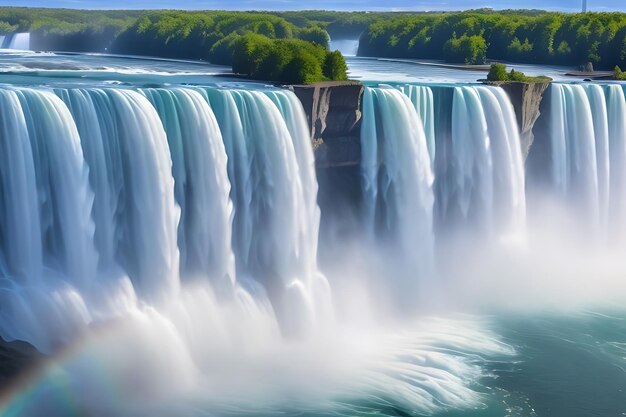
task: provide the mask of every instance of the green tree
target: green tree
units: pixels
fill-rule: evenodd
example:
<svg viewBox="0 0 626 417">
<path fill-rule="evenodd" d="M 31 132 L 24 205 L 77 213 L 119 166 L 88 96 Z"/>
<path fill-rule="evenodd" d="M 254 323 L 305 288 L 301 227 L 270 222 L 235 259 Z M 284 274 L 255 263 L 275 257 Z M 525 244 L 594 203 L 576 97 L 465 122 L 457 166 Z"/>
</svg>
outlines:
<svg viewBox="0 0 626 417">
<path fill-rule="evenodd" d="M 306 41 L 315 43 L 324 47 L 324 48 L 328 48 L 330 39 L 328 33 L 324 30 L 317 26 L 302 29 L 299 33 L 299 38 Z"/>
<path fill-rule="evenodd" d="M 345 60 L 342 54 L 338 51 L 334 51 L 327 54 L 325 60 L 323 69 L 323 73 L 326 78 L 330 80 L 347 80 L 347 65 Z"/>
<path fill-rule="evenodd" d="M 509 78 L 507 71 L 506 65 L 501 63 L 492 63 L 487 77 L 488 81 L 507 81 Z"/>
<path fill-rule="evenodd" d="M 485 39 L 481 36 L 477 35 L 471 36 L 464 35 L 458 38 L 451 38 L 444 46 L 444 58 L 449 62 L 453 62 L 469 64 L 480 64 L 484 63 L 486 59 L 487 45 Z"/>
<path fill-rule="evenodd" d="M 209 51 L 208 58 L 211 63 L 225 65 L 232 65 L 233 61 L 233 56 L 235 45 L 241 37 L 238 33 L 232 33 L 227 36 L 219 40 L 211 47 Z"/>
<path fill-rule="evenodd" d="M 234 45 L 232 68 L 234 72 L 239 74 L 254 75 L 258 73 L 259 67 L 265 56 L 271 50 L 273 45 L 270 39 L 261 35 L 253 34 L 246 34 L 238 39 Z"/>
<path fill-rule="evenodd" d="M 295 56 L 283 70 L 282 81 L 295 84 L 308 84 L 318 82 L 324 79 L 321 66 L 317 59 L 312 55 L 305 51 Z"/>
<path fill-rule="evenodd" d="M 271 38 L 275 38 L 276 34 L 274 26 L 271 22 L 267 21 L 262 21 L 257 24 L 255 32 L 257 33 L 265 36 Z"/>
<path fill-rule="evenodd" d="M 508 54 L 511 59 L 517 61 L 525 61 L 529 57 L 530 57 L 533 51 L 533 46 L 526 37 L 525 41 L 522 43 L 516 36 L 510 44 L 507 49 Z"/>
</svg>

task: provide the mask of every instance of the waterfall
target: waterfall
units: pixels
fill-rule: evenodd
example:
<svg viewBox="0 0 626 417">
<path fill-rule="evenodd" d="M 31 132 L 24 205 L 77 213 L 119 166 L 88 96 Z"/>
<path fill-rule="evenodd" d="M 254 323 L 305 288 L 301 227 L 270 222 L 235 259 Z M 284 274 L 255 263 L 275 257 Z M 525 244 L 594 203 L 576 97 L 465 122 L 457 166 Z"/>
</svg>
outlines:
<svg viewBox="0 0 626 417">
<path fill-rule="evenodd" d="M 522 240 L 526 229 L 525 174 L 519 132 L 513 107 L 505 92 L 499 88 L 479 86 L 438 87 L 438 94 L 434 94 L 432 87 L 410 85 L 367 87 L 363 100 L 363 120 L 361 132 L 363 210 L 366 231 L 374 238 L 412 262 L 408 269 L 423 277 L 432 275 L 434 241 L 447 235 L 479 237 L 512 240 Z"/>
<path fill-rule="evenodd" d="M 415 109 L 425 133 L 432 165 L 435 172 L 435 202 L 437 222 L 445 229 L 457 233 L 465 229 L 478 230 L 486 236 L 517 239 L 524 234 L 526 221 L 525 175 L 518 128 L 514 111 L 509 99 L 503 89 L 483 86 L 436 86 L 400 85 L 399 89 L 409 98 Z M 363 142 L 364 154 L 368 158 L 372 156 L 367 142 Z M 364 170 L 376 162 L 365 159 Z M 371 103 L 366 101 L 364 105 L 364 114 Z M 365 117 L 364 125 L 374 122 Z M 364 131 L 372 131 L 369 127 Z"/>
<path fill-rule="evenodd" d="M 410 261 L 412 273 L 424 279 L 430 276 L 432 262 L 433 240 L 432 218 L 433 206 L 433 176 L 426 138 L 420 116 L 407 96 L 392 88 L 367 88 L 363 101 L 363 122 L 361 134 L 362 164 L 362 182 L 366 220 L 366 226 L 371 236 L 386 242 L 397 242 L 399 258 Z"/>
<path fill-rule="evenodd" d="M 285 92 L 272 92 L 212 89 L 207 91 L 209 101 L 221 127 L 228 159 L 228 172 L 232 186 L 231 197 L 235 203 L 233 241 L 239 276 L 250 282 L 260 282 L 273 300 L 279 316 L 286 318 L 285 311 L 290 311 L 289 322 L 282 322 L 288 332 L 310 324 L 325 313 L 315 313 L 316 300 L 327 299 L 328 288 L 325 278 L 318 273 L 316 265 L 319 212 L 316 200 L 317 191 L 312 152 L 305 116 L 296 98 Z"/>
<path fill-rule="evenodd" d="M 30 50 L 30 33 L 26 32 L 24 33 L 16 33 L 9 35 L 8 44 L 6 47 L 7 49 L 18 50 Z"/>
<path fill-rule="evenodd" d="M 626 172 L 625 164 L 626 160 L 626 124 L 623 119 L 626 114 L 626 105 L 623 88 L 619 85 L 602 85 L 596 84 L 584 85 L 553 84 L 551 88 L 550 117 L 550 138 L 552 161 L 552 181 L 554 188 L 565 201 L 571 203 L 571 209 L 584 219 L 584 223 L 591 233 L 607 236 L 611 234 L 615 236 L 623 235 L 625 222 L 623 215 L 626 192 L 625 186 Z"/>
<path fill-rule="evenodd" d="M 411 85 L 399 86 L 403 93 L 408 96 L 419 115 L 422 123 L 427 140 L 427 145 L 431 160 L 431 163 L 434 163 L 436 148 L 435 143 L 435 115 L 434 100 L 432 88 L 427 86 Z"/>
<path fill-rule="evenodd" d="M 230 186 L 226 168 L 227 158 L 224 145 L 217 121 L 207 102 L 199 92 L 187 89 L 160 90 L 151 89 L 143 91 L 157 109 L 166 132 L 172 159 L 176 201 L 181 208 L 181 218 L 178 228 L 178 244 L 181 260 L 181 272 L 184 276 L 197 275 L 208 277 L 214 281 L 222 288 L 231 288 L 235 278 L 234 257 L 232 250 L 232 203 L 229 196 Z"/>
<path fill-rule="evenodd" d="M 175 300 L 184 285 L 207 282 L 224 301 L 233 295 L 252 312 L 269 299 L 285 333 L 303 333 L 330 315 L 330 287 L 316 265 L 320 213 L 316 202 L 317 184 L 306 118 L 297 98 L 291 92 L 180 88 L 135 90 L 106 88 L 12 89 L 0 89 L 0 196 L 0 274 L 2 278 L 0 335 L 7 340 L 20 338 L 48 352 L 95 319 L 118 315 L 138 301 L 156 306 Z M 42 329 L 43 314 L 55 317 L 46 330 Z"/>
<path fill-rule="evenodd" d="M 93 242 L 94 226 L 91 216 L 93 194 L 89 186 L 87 165 L 84 160 L 77 128 L 68 109 L 60 99 L 50 91 L 25 89 L 15 90 L 3 89 L 0 95 L 2 102 L 0 139 L 2 152 L 2 166 L 0 170 L 2 193 L 0 240 L 0 263 L 6 264 L 0 270 L 2 277 L 0 295 L 0 333 L 5 340 L 19 339 L 29 341 L 45 352 L 70 339 L 91 318 L 79 293 L 88 293 L 96 284 L 98 255 Z"/>
<path fill-rule="evenodd" d="M 614 230 L 618 237 L 623 239 L 626 235 L 626 117 L 626 103 L 624 89 L 619 85 L 611 85 L 607 87 L 607 98 L 609 133 L 609 150 L 610 154 L 609 159 L 610 168 L 609 173 L 610 177 L 609 182 L 609 199 L 610 203 L 609 214 L 609 219 Z"/>
<path fill-rule="evenodd" d="M 477 88 L 485 111 L 490 142 L 493 170 L 494 198 L 493 202 L 494 222 L 498 228 L 497 235 L 509 237 L 518 237 L 524 234 L 526 226 L 526 207 L 524 162 L 521 151 L 519 129 L 517 125 L 514 109 L 506 93 L 501 88 Z"/>
<path fill-rule="evenodd" d="M 107 258 L 100 265 L 108 269 L 113 261 L 117 262 L 130 277 L 139 292 L 150 297 L 165 297 L 178 287 L 178 273 L 179 255 L 176 238 L 180 210 L 173 197 L 174 182 L 171 171 L 172 164 L 165 131 L 155 109 L 146 98 L 137 92 L 126 90 L 79 90 L 74 89 L 60 91 L 78 123 L 87 164 L 92 167 L 91 186 L 95 194 L 96 241 Z"/>
<path fill-rule="evenodd" d="M 2 138 L 12 138 L 12 140 L 1 140 L 0 148 L 1 207 L 1 216 L 0 241 L 4 256 L 0 263 L 6 265 L 1 271 L 3 276 L 9 274 L 22 282 L 36 283 L 41 279 L 43 260 L 38 205 L 35 171 L 26 120 L 16 92 L 0 90 L 0 134 Z"/>
<path fill-rule="evenodd" d="M 334 51 L 339 50 L 343 55 L 348 57 L 357 55 L 359 44 L 359 39 L 334 39 L 330 38 L 330 50 Z"/>
<path fill-rule="evenodd" d="M 22 90 L 17 92 L 25 117 L 31 146 L 36 178 L 41 232 L 41 241 L 46 243 L 43 255 L 52 262 L 57 262 L 72 284 L 81 289 L 85 289 L 95 277 L 98 257 L 93 241 L 94 226 L 91 217 L 93 195 L 88 182 L 88 169 L 83 157 L 78 130 L 68 109 L 60 99 L 52 93 L 32 90 Z"/>
<path fill-rule="evenodd" d="M 438 189 L 437 194 L 439 214 L 444 224 L 477 230 L 484 235 L 509 238 L 516 238 L 524 233 L 526 218 L 525 181 L 518 128 L 514 111 L 506 93 L 498 88 L 479 86 L 459 86 L 454 88 L 452 95 L 451 118 L 449 131 L 437 133 L 443 137 L 437 140 L 437 157 L 439 161 L 437 176 Z M 451 117 L 445 114 L 438 114 L 439 118 Z"/>
<path fill-rule="evenodd" d="M 480 230 L 483 235 L 517 239 L 525 233 L 526 220 L 525 174 L 518 127 L 513 107 L 505 92 L 499 88 L 480 86 L 433 87 L 414 85 L 395 86 L 409 99 L 414 111 L 409 113 L 407 117 L 418 122 L 418 128 L 406 122 L 392 119 L 386 120 L 374 110 L 381 106 L 380 89 L 368 89 L 364 99 L 363 110 L 364 116 L 361 139 L 364 203 L 368 224 L 374 224 L 374 218 L 380 210 L 378 202 L 380 190 L 380 166 L 397 164 L 392 158 L 384 161 L 379 146 L 386 141 L 397 142 L 407 134 L 401 128 L 419 129 L 419 134 L 424 136 L 430 162 L 412 157 L 421 164 L 435 170 L 435 216 L 441 227 L 456 234 L 464 229 Z M 386 124 L 398 126 L 399 131 L 392 133 L 383 129 Z M 421 188 L 413 187 L 413 192 L 421 193 Z M 391 220 L 393 213 L 387 213 L 386 217 Z M 430 215 L 425 218 L 426 223 L 431 221 Z M 395 165 L 394 170 L 402 170 Z"/>
</svg>

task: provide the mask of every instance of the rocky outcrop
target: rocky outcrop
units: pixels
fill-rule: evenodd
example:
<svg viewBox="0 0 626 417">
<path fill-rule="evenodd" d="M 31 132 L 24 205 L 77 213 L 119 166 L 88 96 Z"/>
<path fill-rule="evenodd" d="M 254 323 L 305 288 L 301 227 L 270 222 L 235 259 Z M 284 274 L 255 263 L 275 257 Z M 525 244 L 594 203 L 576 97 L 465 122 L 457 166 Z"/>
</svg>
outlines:
<svg viewBox="0 0 626 417">
<path fill-rule="evenodd" d="M 348 82 L 331 82 L 308 85 L 295 85 L 289 87 L 301 101 L 310 126 L 317 167 L 332 167 L 358 165 L 360 161 L 360 143 L 361 105 L 364 88 L 362 84 L 358 82 L 346 81 Z"/>
<path fill-rule="evenodd" d="M 548 82 L 527 83 L 523 82 L 501 82 L 499 83 L 490 83 L 490 84 L 499 86 L 508 94 L 515 111 L 520 132 L 521 146 L 524 158 L 527 157 L 534 140 L 533 128 L 541 113 L 540 108 L 544 94 L 550 83 Z"/>
<path fill-rule="evenodd" d="M 359 229 L 357 226 L 361 201 L 360 172 L 361 149 L 360 138 L 362 99 L 365 87 L 359 82 L 330 82 L 311 85 L 297 85 L 289 87 L 301 101 L 309 123 L 317 169 L 317 179 L 319 184 L 318 203 L 323 213 L 320 226 L 324 236 L 347 236 Z M 321 257 L 328 255 L 324 251 L 325 245 L 321 242 Z"/>
<path fill-rule="evenodd" d="M 552 90 L 548 88 L 544 94 L 540 109 L 540 116 L 533 127 L 534 140 L 526 158 L 527 183 L 532 183 L 534 189 L 539 189 L 543 186 L 551 186 L 550 180 L 551 176 L 550 170 L 552 166 L 551 131 L 551 110 L 550 106 Z"/>
<path fill-rule="evenodd" d="M 15 383 L 22 376 L 35 367 L 43 362 L 45 356 L 40 353 L 31 345 L 25 342 L 17 341 L 7 342 L 0 338 L 0 390 L 5 390 Z"/>
</svg>

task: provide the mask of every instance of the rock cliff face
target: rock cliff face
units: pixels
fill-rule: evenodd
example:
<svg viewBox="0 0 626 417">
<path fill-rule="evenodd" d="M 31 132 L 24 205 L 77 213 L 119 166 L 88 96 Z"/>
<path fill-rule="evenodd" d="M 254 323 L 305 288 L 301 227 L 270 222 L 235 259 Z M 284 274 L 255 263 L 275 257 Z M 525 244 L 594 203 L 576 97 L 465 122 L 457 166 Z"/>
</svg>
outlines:
<svg viewBox="0 0 626 417">
<path fill-rule="evenodd" d="M 522 151 L 524 158 L 527 158 L 531 146 L 533 145 L 534 139 L 533 129 L 541 113 L 540 108 L 546 89 L 550 86 L 550 82 L 540 83 L 506 82 L 502 83 L 493 83 L 504 89 L 510 98 L 514 108 L 520 130 L 520 135 Z"/>
<path fill-rule="evenodd" d="M 322 236 L 347 236 L 358 229 L 361 195 L 361 183 L 360 169 L 361 151 L 360 138 L 362 99 L 364 88 L 359 82 L 332 82 L 312 85 L 296 86 L 289 87 L 301 101 L 309 122 L 317 169 L 317 177 L 319 185 L 318 202 L 324 214 L 321 220 Z M 322 257 L 333 256 L 324 252 L 326 245 L 322 241 L 320 247 Z"/>
<path fill-rule="evenodd" d="M 330 82 L 311 85 L 297 85 L 288 87 L 295 93 L 302 103 L 309 122 L 311 136 L 318 168 L 358 166 L 360 162 L 360 146 L 361 108 L 364 86 L 358 82 Z M 501 82 L 503 83 L 488 83 L 503 88 L 510 98 L 516 114 L 521 136 L 521 145 L 524 158 L 526 158 L 534 141 L 533 129 L 541 114 L 541 105 L 544 95 L 550 83 Z M 438 106 L 438 112 L 450 111 Z M 450 100 L 443 100 L 451 106 L 451 98 L 444 94 Z M 452 90 L 444 87 L 436 90 Z"/>
<path fill-rule="evenodd" d="M 316 158 L 317 167 L 332 167 L 358 165 L 360 161 L 360 147 L 361 103 L 364 90 L 363 85 L 357 82 L 330 82 L 311 85 L 298 85 L 289 87 L 301 101 L 308 119 Z"/>
<path fill-rule="evenodd" d="M 43 354 L 39 353 L 33 346 L 25 342 L 17 341 L 7 342 L 0 338 L 0 390 L 7 390 L 21 377 L 25 376 L 28 371 L 34 369 L 46 359 Z"/>
<path fill-rule="evenodd" d="M 550 105 L 552 90 L 548 88 L 543 95 L 543 99 L 540 108 L 540 115 L 533 127 L 534 140 L 526 158 L 527 176 L 527 181 L 537 186 L 549 185 L 548 181 L 551 176 L 549 171 L 552 165 L 551 160 L 552 155 L 550 131 L 551 110 Z"/>
</svg>

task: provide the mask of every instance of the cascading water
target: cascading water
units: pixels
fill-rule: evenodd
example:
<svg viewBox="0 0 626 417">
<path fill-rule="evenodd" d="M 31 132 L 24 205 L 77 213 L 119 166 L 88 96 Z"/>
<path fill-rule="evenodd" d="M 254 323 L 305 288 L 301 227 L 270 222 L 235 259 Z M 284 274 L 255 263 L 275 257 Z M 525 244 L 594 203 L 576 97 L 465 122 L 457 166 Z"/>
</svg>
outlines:
<svg viewBox="0 0 626 417">
<path fill-rule="evenodd" d="M 150 89 L 142 90 L 96 89 L 59 89 L 54 92 L 34 89 L 2 90 L 3 196 L 0 263 L 6 284 L 2 336 L 7 340 L 24 339 L 47 351 L 72 333 L 72 329 L 89 324 L 95 316 L 121 313 L 112 294 L 134 292 L 147 303 L 162 303 L 176 296 L 182 281 L 207 280 L 219 293 L 232 293 L 238 280 L 262 302 L 266 293 L 272 301 L 286 332 L 301 332 L 328 313 L 330 291 L 324 277 L 318 273 L 316 260 L 319 211 L 316 202 L 317 185 L 304 115 L 292 93 L 233 90 Z M 75 323 L 62 332 L 54 328 L 48 336 L 34 328 L 41 312 L 17 301 L 22 287 L 51 286 L 50 274 L 59 277 L 53 287 L 77 301 L 70 321 L 52 298 L 49 302 L 60 322 Z M 207 99 L 221 116 L 223 134 Z M 19 316 L 33 319 L 26 325 Z"/>
<path fill-rule="evenodd" d="M 488 235 L 503 237 L 518 237 L 524 234 L 526 220 L 525 177 L 518 129 L 513 108 L 505 92 L 499 88 L 472 86 L 454 87 L 449 112 L 440 112 L 435 121 L 434 112 L 435 102 L 431 88 L 422 86 L 400 86 L 403 96 L 382 88 L 368 88 L 364 100 L 364 118 L 361 141 L 362 145 L 362 165 L 367 223 L 372 227 L 377 213 L 388 204 L 387 198 L 397 198 L 403 202 L 407 195 L 425 195 L 421 187 L 399 178 L 404 175 L 421 184 L 429 184 L 429 175 L 423 175 L 423 171 L 432 165 L 403 146 L 407 137 L 413 137 L 408 143 L 417 142 L 425 148 L 434 162 L 436 207 L 444 223 L 465 224 L 484 231 Z M 401 155 L 410 155 L 409 160 L 418 162 L 420 173 L 410 173 L 402 164 L 402 158 L 392 153 L 395 146 Z M 444 118 L 450 118 L 449 132 L 442 128 L 436 133 L 435 125 L 441 125 Z M 389 223 L 397 221 L 393 209 L 384 215 Z M 398 197 L 389 197 L 390 191 L 398 193 L 396 182 L 405 187 Z M 413 231 L 408 234 L 424 243 L 424 235 Z M 394 100 L 401 109 L 387 110 L 388 102 Z M 426 224 L 430 224 L 432 215 L 410 216 L 422 218 Z M 412 104 L 412 111 L 402 108 L 406 103 Z M 422 212 L 411 209 L 411 213 Z M 386 203 L 381 206 L 380 198 Z M 426 201 L 419 196 L 418 201 Z"/>
<path fill-rule="evenodd" d="M 232 251 L 232 219 L 233 207 L 229 196 L 230 186 L 226 168 L 227 158 L 220 130 L 214 115 L 203 96 L 198 92 L 186 89 L 163 90 L 152 89 L 143 91 L 157 110 L 166 132 L 172 159 L 176 201 L 181 208 L 181 219 L 178 226 L 178 246 L 181 258 L 181 274 L 185 277 L 197 275 L 211 279 L 222 290 L 232 289 L 235 278 L 234 255 Z"/>
<path fill-rule="evenodd" d="M 623 119 L 626 114 L 626 104 L 623 87 L 619 85 L 600 85 L 596 84 L 584 85 L 554 84 L 551 86 L 550 117 L 551 173 L 553 187 L 585 221 L 586 228 L 590 233 L 616 237 L 624 235 L 624 203 L 626 196 L 626 147 L 624 139 L 626 135 L 626 124 Z"/>
<path fill-rule="evenodd" d="M 103 262 L 116 261 L 129 276 L 138 292 L 148 297 L 165 298 L 178 288 L 179 253 L 176 240 L 180 209 L 176 204 L 173 193 L 174 183 L 171 172 L 172 164 L 165 131 L 157 113 L 145 97 L 134 91 L 112 90 L 66 90 L 61 92 L 79 122 L 85 149 L 85 159 L 88 165 L 94 167 L 90 180 L 96 199 L 96 212 L 94 218 L 104 223 L 96 223 L 95 235 L 100 238 L 100 246 L 107 248 L 104 252 L 113 257 Z M 108 269 L 110 263 L 102 266 Z"/>
<path fill-rule="evenodd" d="M 7 194 L 3 194 L 3 227 L 2 252 L 10 259 L 4 280 L 1 331 L 6 340 L 20 339 L 30 341 L 45 351 L 70 337 L 89 318 L 85 306 L 77 293 L 87 291 L 94 286 L 98 257 L 92 238 L 94 230 L 91 214 L 93 196 L 88 183 L 88 169 L 83 158 L 78 131 L 70 113 L 62 101 L 51 92 L 31 90 L 3 91 L 4 117 L 3 141 L 7 152 L 4 156 L 7 162 L 13 159 L 18 164 L 16 168 L 3 170 L 3 188 Z M 57 292 L 54 298 L 46 297 L 48 291 Z M 9 147 L 7 141 L 15 142 Z M 13 196 L 21 196 L 17 201 Z M 47 319 L 43 326 L 43 316 Z M 7 168 L 14 164 L 7 163 Z"/>
<path fill-rule="evenodd" d="M 317 301 L 324 300 L 322 304 L 327 306 L 329 293 L 325 278 L 318 273 L 316 265 L 319 212 L 316 201 L 317 187 L 306 119 L 300 106 L 282 92 L 263 93 L 259 91 L 207 90 L 208 98 L 221 126 L 229 162 L 228 170 L 233 188 L 231 195 L 235 205 L 234 228 L 234 243 L 240 277 L 246 277 L 244 281 L 261 282 L 272 300 L 279 316 L 284 317 L 283 326 L 287 332 L 296 332 L 325 316 L 327 312 L 315 312 Z"/>
<path fill-rule="evenodd" d="M 419 116 L 424 128 L 424 132 L 427 139 L 428 150 L 431 158 L 431 163 L 434 163 L 436 153 L 435 136 L 435 112 L 433 92 L 431 87 L 415 85 L 404 85 L 399 87 L 403 93 L 409 97 L 419 115 Z"/>
<path fill-rule="evenodd" d="M 393 289 L 401 288 L 393 302 L 400 305 L 404 299 L 409 305 L 424 304 L 415 300 L 433 300 L 434 287 L 441 284 L 438 278 L 444 271 L 435 271 L 436 252 L 448 253 L 452 250 L 464 251 L 465 239 L 453 247 L 445 245 L 446 237 L 479 239 L 480 244 L 487 243 L 495 237 L 497 241 L 523 241 L 526 224 L 525 175 L 518 128 L 512 104 L 503 89 L 480 86 L 436 87 L 409 85 L 368 87 L 363 98 L 363 123 L 361 129 L 361 169 L 365 228 L 374 241 L 384 244 L 375 250 L 374 258 L 382 256 L 384 265 L 395 264 Z"/>
<path fill-rule="evenodd" d="M 43 270 L 43 261 L 42 248 L 40 244 L 41 228 L 39 220 L 38 203 L 34 164 L 32 156 L 32 150 L 25 118 L 16 92 L 3 90 L 0 94 L 1 103 L 0 110 L 0 118 L 3 138 L 14 138 L 10 141 L 4 139 L 0 144 L 2 148 L 0 169 L 2 181 L 2 225 L 0 242 L 11 242 L 10 246 L 4 243 L 2 255 L 3 275 L 10 275 L 23 283 L 36 283 L 40 281 Z"/>
<path fill-rule="evenodd" d="M 427 140 L 420 117 L 414 106 L 406 95 L 394 88 L 367 88 L 363 100 L 363 116 L 364 120 L 361 132 L 362 163 L 361 164 L 366 226 L 369 230 L 372 237 L 376 236 L 387 242 L 397 242 L 401 259 L 410 259 L 412 273 L 421 278 L 430 276 L 432 264 L 433 238 L 432 212 L 433 208 L 433 177 Z"/>
<path fill-rule="evenodd" d="M 448 159 L 445 164 L 449 169 L 441 180 L 444 185 L 439 191 L 438 198 L 442 198 L 443 218 L 451 214 L 470 226 L 490 235 L 506 237 L 518 236 L 524 232 L 526 211 L 523 161 L 520 148 L 519 133 L 513 108 L 504 92 L 498 88 L 466 86 L 454 88 L 452 108 L 451 141 L 444 152 L 437 153 Z"/>
<path fill-rule="evenodd" d="M 27 32 L 23 33 L 15 33 L 8 36 L 6 48 L 8 49 L 25 51 L 30 50 L 30 33 Z"/>
<path fill-rule="evenodd" d="M 356 56 L 358 51 L 359 45 L 359 39 L 334 39 L 330 38 L 330 49 L 334 51 L 335 50 L 339 50 L 343 55 L 347 57 Z"/>
</svg>

